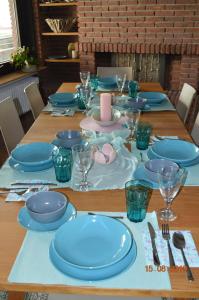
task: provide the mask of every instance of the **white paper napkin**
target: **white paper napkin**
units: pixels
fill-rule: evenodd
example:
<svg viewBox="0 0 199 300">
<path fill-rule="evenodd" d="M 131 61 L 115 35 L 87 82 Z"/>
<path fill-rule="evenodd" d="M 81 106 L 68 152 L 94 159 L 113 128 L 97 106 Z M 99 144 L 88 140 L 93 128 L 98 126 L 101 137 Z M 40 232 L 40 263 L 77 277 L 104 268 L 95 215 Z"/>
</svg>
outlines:
<svg viewBox="0 0 199 300">
<path fill-rule="evenodd" d="M 30 197 L 35 194 L 42 191 L 47 191 L 49 190 L 49 186 L 45 185 L 47 186 L 37 186 L 38 190 L 33 192 L 34 191 L 31 191 L 31 188 L 35 188 L 35 186 L 34 186 L 27 188 L 27 192 L 26 190 L 22 195 L 20 195 L 15 192 L 10 192 L 7 196 L 5 200 L 7 202 L 14 202 L 25 201 Z M 28 191 L 29 189 L 30 191 Z"/>
<path fill-rule="evenodd" d="M 183 231 L 179 231 L 184 235 L 186 243 L 186 247 L 184 248 L 184 252 L 190 267 L 199 267 L 199 256 L 192 235 L 190 231 L 185 230 Z M 167 245 L 167 241 L 162 238 L 162 234 L 161 231 L 156 231 L 156 237 L 155 241 L 160 261 L 162 266 L 169 266 L 169 257 Z M 146 229 L 143 233 L 143 238 L 145 253 L 146 265 L 154 265 L 153 259 L 152 248 L 151 240 L 150 235 L 148 229 Z M 172 238 L 174 231 L 171 230 L 170 233 L 171 237 L 170 240 L 170 244 L 174 259 L 176 266 L 184 266 L 184 262 L 182 257 L 181 250 L 178 249 L 173 245 Z"/>
</svg>

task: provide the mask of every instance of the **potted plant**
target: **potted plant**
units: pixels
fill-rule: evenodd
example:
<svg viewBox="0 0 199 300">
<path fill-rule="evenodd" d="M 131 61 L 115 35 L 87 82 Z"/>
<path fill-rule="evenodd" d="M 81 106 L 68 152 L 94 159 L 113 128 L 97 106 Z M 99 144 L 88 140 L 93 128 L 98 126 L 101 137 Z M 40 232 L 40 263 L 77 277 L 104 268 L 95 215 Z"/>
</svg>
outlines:
<svg viewBox="0 0 199 300">
<path fill-rule="evenodd" d="M 12 63 L 16 69 L 21 70 L 25 72 L 31 72 L 36 71 L 36 59 L 30 55 L 29 51 L 29 47 L 26 47 L 25 46 L 17 48 L 17 50 L 11 54 L 11 57 Z"/>
</svg>

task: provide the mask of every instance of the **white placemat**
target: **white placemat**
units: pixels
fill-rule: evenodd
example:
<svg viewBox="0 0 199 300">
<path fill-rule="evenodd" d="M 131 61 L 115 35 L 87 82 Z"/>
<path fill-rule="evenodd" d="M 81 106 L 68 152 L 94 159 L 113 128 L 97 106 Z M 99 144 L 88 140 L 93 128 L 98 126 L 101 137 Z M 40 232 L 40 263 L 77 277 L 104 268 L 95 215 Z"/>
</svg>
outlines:
<svg viewBox="0 0 199 300">
<path fill-rule="evenodd" d="M 168 272 L 147 272 L 146 265 L 143 242 L 142 237 L 142 233 L 147 224 L 146 222 L 151 222 L 156 230 L 158 229 L 158 225 L 156 215 L 155 213 L 148 213 L 146 219 L 140 223 L 132 223 L 126 217 L 122 220 L 131 230 L 137 245 L 137 257 L 135 263 L 124 271 L 116 276 L 105 280 L 95 281 L 84 281 L 73 278 L 59 272 L 50 261 L 48 252 L 51 240 L 53 239 L 55 232 L 43 232 L 45 233 L 28 231 L 25 237 L 22 245 L 8 278 L 8 282 L 17 283 L 50 284 L 60 284 L 70 286 L 89 286 L 101 288 L 130 289 L 142 289 L 150 290 L 148 289 L 163 290 L 170 290 L 171 288 Z M 100 212 L 103 214 L 110 215 L 115 215 L 115 213 Z M 126 213 L 116 213 L 120 214 L 125 216 Z M 81 215 L 83 212 L 79 212 Z"/>
</svg>

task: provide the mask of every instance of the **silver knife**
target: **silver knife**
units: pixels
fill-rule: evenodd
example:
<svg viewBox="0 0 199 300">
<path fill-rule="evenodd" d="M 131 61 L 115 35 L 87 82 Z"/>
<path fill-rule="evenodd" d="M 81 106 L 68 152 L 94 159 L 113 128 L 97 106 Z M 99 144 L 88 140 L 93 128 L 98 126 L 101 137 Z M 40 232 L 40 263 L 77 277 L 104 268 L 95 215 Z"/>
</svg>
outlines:
<svg viewBox="0 0 199 300">
<path fill-rule="evenodd" d="M 57 183 L 51 182 L 14 182 L 10 184 L 12 185 L 11 186 L 19 185 L 24 186 L 29 185 L 27 186 L 31 185 L 35 185 L 39 186 L 42 185 L 40 186 L 45 185 L 50 185 L 57 186 Z"/>
<path fill-rule="evenodd" d="M 154 264 L 158 266 L 160 265 L 160 262 L 156 246 L 155 242 L 156 234 L 154 229 L 150 222 L 146 223 L 148 224 L 148 227 L 151 239 L 153 252 L 153 256 Z"/>
</svg>

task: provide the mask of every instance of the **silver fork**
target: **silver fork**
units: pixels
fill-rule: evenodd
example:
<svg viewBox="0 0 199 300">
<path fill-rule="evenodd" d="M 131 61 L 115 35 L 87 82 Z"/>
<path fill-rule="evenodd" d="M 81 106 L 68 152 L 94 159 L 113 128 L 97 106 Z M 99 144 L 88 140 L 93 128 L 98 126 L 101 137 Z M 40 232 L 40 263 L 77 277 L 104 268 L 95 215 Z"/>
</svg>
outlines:
<svg viewBox="0 0 199 300">
<path fill-rule="evenodd" d="M 175 266 L 175 263 L 172 252 L 169 241 L 170 240 L 170 236 L 169 225 L 167 224 L 162 224 L 162 234 L 163 240 L 164 238 L 167 242 L 169 256 L 169 260 L 170 266 Z"/>
</svg>

